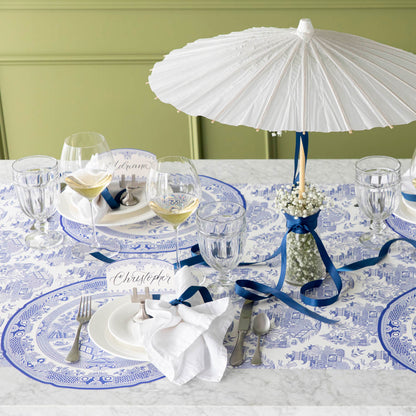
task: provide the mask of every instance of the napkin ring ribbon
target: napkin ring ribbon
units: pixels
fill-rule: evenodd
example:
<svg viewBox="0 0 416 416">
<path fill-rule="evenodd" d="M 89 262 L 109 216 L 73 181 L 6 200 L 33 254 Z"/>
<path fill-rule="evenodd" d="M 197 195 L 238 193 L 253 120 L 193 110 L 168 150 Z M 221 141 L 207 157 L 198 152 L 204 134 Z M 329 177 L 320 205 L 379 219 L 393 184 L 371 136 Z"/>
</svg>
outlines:
<svg viewBox="0 0 416 416">
<path fill-rule="evenodd" d="M 123 189 L 117 193 L 115 197 L 114 198 L 110 192 L 109 192 L 108 188 L 106 188 L 102 191 L 101 195 L 107 203 L 111 209 L 118 209 L 120 206 L 120 201 L 121 197 L 125 190 L 126 189 Z"/>
<path fill-rule="evenodd" d="M 176 299 L 174 299 L 169 303 L 174 306 L 181 304 L 185 305 L 186 306 L 191 307 L 191 303 L 185 301 L 189 299 L 198 292 L 200 293 L 205 303 L 210 302 L 212 301 L 212 297 L 209 291 L 206 287 L 202 286 L 190 286 Z"/>
</svg>

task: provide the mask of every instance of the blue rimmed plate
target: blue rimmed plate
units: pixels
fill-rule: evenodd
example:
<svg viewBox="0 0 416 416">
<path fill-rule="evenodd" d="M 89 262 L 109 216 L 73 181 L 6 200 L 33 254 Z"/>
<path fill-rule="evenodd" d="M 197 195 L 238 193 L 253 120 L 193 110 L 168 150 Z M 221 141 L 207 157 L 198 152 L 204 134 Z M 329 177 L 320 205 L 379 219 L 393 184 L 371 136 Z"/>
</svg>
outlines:
<svg viewBox="0 0 416 416">
<path fill-rule="evenodd" d="M 98 310 L 114 300 L 118 300 L 120 295 L 108 292 L 105 278 L 95 278 L 90 280 L 74 283 L 47 293 L 29 302 L 14 314 L 6 325 L 2 337 L 2 348 L 5 358 L 17 369 L 28 376 L 38 381 L 60 387 L 83 389 L 104 389 L 124 387 L 128 387 L 157 380 L 164 376 L 150 362 L 140 361 L 114 356 L 97 346 L 87 335 L 87 331 L 83 328 L 81 339 L 81 358 L 79 362 L 72 364 L 65 363 L 65 358 L 71 347 L 78 324 L 75 318 L 78 308 L 80 296 L 88 294 L 92 296 L 93 309 Z"/>
<path fill-rule="evenodd" d="M 150 169 L 153 162 L 157 159 L 156 155 L 143 150 L 126 148 L 112 150 L 115 161 L 115 169 L 113 173 L 113 181 L 110 187 L 114 194 L 120 191 L 121 186 L 119 183 L 123 176 L 127 180 L 131 178 L 133 173 L 136 179 L 141 185 L 139 189 L 135 190 L 135 195 L 139 200 L 138 204 L 131 206 L 126 206 L 122 205 L 116 210 L 110 210 L 97 220 L 97 225 L 110 226 L 124 225 L 146 220 L 155 216 L 148 206 L 145 195 L 144 186 Z M 89 215 L 80 215 L 79 207 L 75 201 L 78 201 L 79 195 L 74 199 L 74 192 L 63 191 L 59 196 L 57 203 L 57 211 L 65 218 L 73 222 L 80 223 L 87 225 L 91 223 Z M 88 205 L 86 200 L 81 206 L 83 210 Z"/>
<path fill-rule="evenodd" d="M 154 217 L 150 219 L 136 223 L 109 227 L 99 227 L 99 234 L 101 234 L 101 238 L 117 238 L 120 244 L 120 252 L 128 254 L 168 252 L 176 250 L 175 233 L 171 226 L 158 217 Z M 245 199 L 238 189 L 222 181 L 206 176 L 201 175 L 200 178 L 202 189 L 202 201 L 206 202 L 218 200 L 222 200 L 236 202 L 246 206 Z M 64 231 L 71 237 L 77 241 L 87 243 L 91 235 L 91 230 L 90 226 L 81 224 L 70 220 L 61 216 L 61 224 Z M 196 226 L 193 214 L 187 221 L 180 226 L 179 233 L 179 245 L 180 249 L 186 249 L 196 244 Z"/>
<path fill-rule="evenodd" d="M 386 221 L 386 222 L 391 229 L 403 237 L 412 239 L 416 239 L 416 224 L 407 220 L 403 213 L 406 207 L 402 205 L 399 208 L 396 213 L 391 215 Z"/>
<path fill-rule="evenodd" d="M 391 357 L 404 366 L 409 369 L 416 372 L 416 287 L 392 300 L 383 311 L 380 316 L 378 326 L 379 337 L 383 347 Z"/>
</svg>

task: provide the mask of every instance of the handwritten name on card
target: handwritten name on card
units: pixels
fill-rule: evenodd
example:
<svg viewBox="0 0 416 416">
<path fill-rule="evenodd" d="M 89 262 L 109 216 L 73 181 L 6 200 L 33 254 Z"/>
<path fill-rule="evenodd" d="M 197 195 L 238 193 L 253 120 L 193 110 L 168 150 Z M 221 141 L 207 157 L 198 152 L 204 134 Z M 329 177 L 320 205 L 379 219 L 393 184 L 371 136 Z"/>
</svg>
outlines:
<svg viewBox="0 0 416 416">
<path fill-rule="evenodd" d="M 115 161 L 115 166 L 114 177 L 120 179 L 123 174 L 127 178 L 129 178 L 134 174 L 137 181 L 145 181 L 148 175 L 149 170 L 156 159 L 155 155 L 146 151 L 135 149 L 117 149 L 112 151 Z"/>
<path fill-rule="evenodd" d="M 107 287 L 108 291 L 130 291 L 134 288 L 137 288 L 139 292 L 144 292 L 145 287 L 149 287 L 151 293 L 174 292 L 173 282 L 174 270 L 172 264 L 164 261 L 152 259 L 130 259 L 115 262 L 106 267 L 106 271 Z"/>
</svg>

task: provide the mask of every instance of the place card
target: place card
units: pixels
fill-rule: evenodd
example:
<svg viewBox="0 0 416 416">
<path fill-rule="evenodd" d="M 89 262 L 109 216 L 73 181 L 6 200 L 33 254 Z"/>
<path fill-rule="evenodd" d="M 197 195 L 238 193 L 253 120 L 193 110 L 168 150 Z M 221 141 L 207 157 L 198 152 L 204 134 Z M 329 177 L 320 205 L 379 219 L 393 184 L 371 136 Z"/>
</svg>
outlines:
<svg viewBox="0 0 416 416">
<path fill-rule="evenodd" d="M 106 269 L 107 290 L 111 292 L 128 292 L 137 287 L 138 293 L 144 293 L 145 288 L 148 287 L 151 293 L 165 293 L 174 291 L 174 286 L 173 277 L 175 273 L 173 265 L 165 261 L 154 259 L 132 259 L 117 261 L 108 265 Z"/>
<path fill-rule="evenodd" d="M 157 159 L 156 155 L 146 151 L 137 149 L 116 149 L 112 151 L 115 162 L 114 178 L 119 180 L 123 174 L 128 179 L 134 174 L 137 181 L 141 182 L 146 180 L 149 171 L 153 162 Z"/>
</svg>

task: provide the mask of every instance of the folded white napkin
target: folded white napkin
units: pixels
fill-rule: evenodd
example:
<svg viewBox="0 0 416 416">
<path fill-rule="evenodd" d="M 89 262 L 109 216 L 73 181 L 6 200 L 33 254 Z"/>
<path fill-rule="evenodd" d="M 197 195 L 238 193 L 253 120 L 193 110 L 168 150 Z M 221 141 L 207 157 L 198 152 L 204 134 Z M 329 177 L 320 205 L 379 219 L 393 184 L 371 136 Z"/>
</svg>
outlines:
<svg viewBox="0 0 416 416">
<path fill-rule="evenodd" d="M 223 344 L 224 337 L 233 319 L 234 312 L 230 306 L 229 298 L 222 298 L 211 302 L 203 303 L 201 295 L 197 292 L 189 301 L 192 307 L 181 304 L 174 306 L 165 300 L 146 300 L 146 312 L 154 318 L 144 321 L 140 326 L 141 338 L 150 360 L 168 379 L 176 384 L 184 384 L 195 377 L 208 381 L 220 381 L 227 366 L 227 351 Z M 175 276 L 178 286 L 177 296 L 181 295 L 185 289 L 191 285 L 195 285 L 191 271 L 187 266 L 178 271 Z"/>
<path fill-rule="evenodd" d="M 68 186 L 64 190 L 61 197 L 65 204 L 67 210 L 71 212 L 71 217 L 87 223 L 91 222 L 90 204 L 87 198 L 82 197 L 82 196 Z M 97 222 L 109 212 L 111 211 L 111 208 L 103 197 L 101 195 L 92 202 L 95 221 Z M 120 190 L 118 183 L 114 182 L 107 187 L 113 198 Z"/>
</svg>

